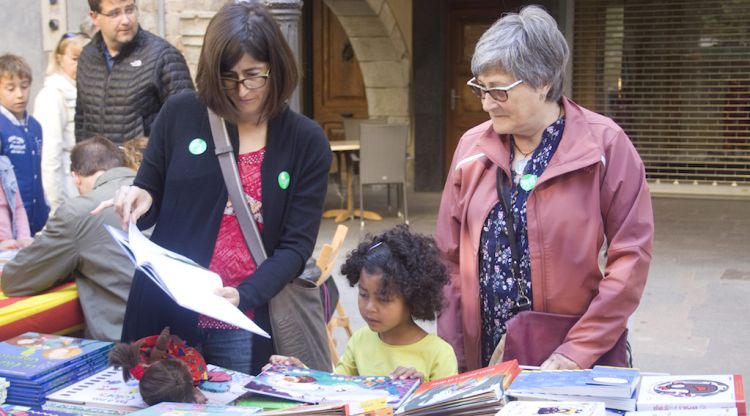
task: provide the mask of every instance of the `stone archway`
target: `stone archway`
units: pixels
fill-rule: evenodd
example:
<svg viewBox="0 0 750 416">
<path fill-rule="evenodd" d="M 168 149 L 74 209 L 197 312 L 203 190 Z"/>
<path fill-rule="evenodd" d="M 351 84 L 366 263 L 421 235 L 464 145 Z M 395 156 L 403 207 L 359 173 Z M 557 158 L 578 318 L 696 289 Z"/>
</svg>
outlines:
<svg viewBox="0 0 750 416">
<path fill-rule="evenodd" d="M 410 122 L 410 63 L 408 49 L 387 0 L 322 0 L 337 17 L 348 36 L 358 60 L 362 73 L 368 105 L 369 117 L 385 117 L 391 122 Z"/>
</svg>

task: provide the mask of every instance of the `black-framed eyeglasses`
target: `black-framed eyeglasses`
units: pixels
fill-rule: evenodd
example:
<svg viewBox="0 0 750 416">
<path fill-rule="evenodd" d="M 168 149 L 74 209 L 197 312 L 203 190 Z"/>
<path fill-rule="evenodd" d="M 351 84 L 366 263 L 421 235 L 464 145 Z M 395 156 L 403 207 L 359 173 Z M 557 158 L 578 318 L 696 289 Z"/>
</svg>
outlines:
<svg viewBox="0 0 750 416">
<path fill-rule="evenodd" d="M 138 9 L 136 4 L 132 4 L 127 6 L 122 9 L 116 9 L 106 13 L 102 12 L 97 13 L 99 14 L 112 19 L 117 19 L 124 15 L 131 17 L 137 13 Z"/>
<path fill-rule="evenodd" d="M 221 79 L 224 90 L 233 90 L 238 88 L 241 83 L 245 88 L 250 89 L 256 89 L 261 88 L 266 85 L 267 81 L 270 76 L 270 70 L 263 74 L 255 75 L 241 79 L 238 79 L 230 77 L 222 76 Z"/>
<path fill-rule="evenodd" d="M 504 102 L 508 100 L 508 91 L 523 83 L 523 80 L 518 80 L 508 86 L 500 87 L 486 87 L 476 83 L 476 77 L 475 77 L 466 82 L 477 97 L 484 100 L 484 95 L 488 93 L 493 100 L 500 102 Z"/>
</svg>

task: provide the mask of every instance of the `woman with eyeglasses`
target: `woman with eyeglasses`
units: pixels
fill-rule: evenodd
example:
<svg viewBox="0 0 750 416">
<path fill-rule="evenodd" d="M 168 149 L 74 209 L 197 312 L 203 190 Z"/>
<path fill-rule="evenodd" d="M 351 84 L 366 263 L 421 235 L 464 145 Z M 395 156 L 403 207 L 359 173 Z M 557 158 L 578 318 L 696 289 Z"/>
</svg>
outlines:
<svg viewBox="0 0 750 416">
<path fill-rule="evenodd" d="M 301 272 L 314 247 L 321 218 L 332 156 L 327 139 L 317 123 L 291 110 L 286 103 L 298 82 L 297 67 L 291 50 L 269 11 L 258 2 L 230 2 L 222 7 L 208 25 L 197 69 L 197 93 L 182 93 L 168 100 L 155 121 L 144 156 L 133 186 L 121 188 L 116 194 L 113 203 L 125 229 L 131 221 L 144 229 L 155 225 L 151 239 L 157 244 L 186 256 L 220 275 L 225 286 L 221 294 L 269 333 L 268 301 Z M 207 362 L 246 373 L 257 372 L 271 355 L 270 341 L 224 323 L 179 307 L 145 275 L 138 271 L 134 278 L 127 307 L 122 338 L 127 342 L 158 333 L 165 326 L 202 352 Z M 244 239 L 219 166 L 207 112 L 208 108 L 223 117 L 237 162 L 245 197 L 260 231 L 268 259 L 257 268 Z"/>
<path fill-rule="evenodd" d="M 507 320 L 526 310 L 581 316 L 558 347 L 540 363 L 543 369 L 565 369 L 588 368 L 609 351 L 625 331 L 628 318 L 637 307 L 644 288 L 652 252 L 653 216 L 643 163 L 625 132 L 614 121 L 581 107 L 562 94 L 569 49 L 553 18 L 539 7 L 529 6 L 494 23 L 478 40 L 470 67 L 474 76 L 468 83 L 491 119 L 467 131 L 457 145 L 442 197 L 435 237 L 452 278 L 446 290 L 447 307 L 438 320 L 438 334 L 453 344 L 462 371 L 486 366 L 506 330 Z M 600 270 L 599 261 L 603 246 L 606 265 Z M 535 333 L 524 334 L 534 341 Z"/>
<path fill-rule="evenodd" d="M 55 48 L 50 54 L 44 86 L 36 96 L 33 114 L 42 126 L 44 141 L 42 149 L 42 177 L 44 192 L 50 206 L 50 212 L 54 212 L 65 199 L 77 196 L 78 192 L 70 172 L 70 154 L 75 142 L 74 122 L 77 92 L 76 85 L 77 63 L 83 47 L 90 41 L 89 37 L 82 33 L 68 32 L 63 35 Z"/>
</svg>

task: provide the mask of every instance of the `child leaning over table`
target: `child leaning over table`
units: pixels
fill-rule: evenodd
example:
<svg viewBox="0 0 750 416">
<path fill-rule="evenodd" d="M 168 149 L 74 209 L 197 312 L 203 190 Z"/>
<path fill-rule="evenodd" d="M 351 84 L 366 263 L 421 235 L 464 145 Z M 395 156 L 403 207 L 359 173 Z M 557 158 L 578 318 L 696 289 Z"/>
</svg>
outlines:
<svg viewBox="0 0 750 416">
<path fill-rule="evenodd" d="M 29 225 L 26 212 L 21 199 L 19 190 L 12 164 L 7 156 L 0 155 L 0 250 L 15 250 L 23 248 L 31 244 L 33 241 L 30 236 Z"/>
<path fill-rule="evenodd" d="M 133 377 L 139 380 L 139 390 L 144 402 L 150 405 L 166 402 L 206 403 L 206 398 L 197 386 L 208 378 L 206 363 L 201 354 L 195 349 L 186 345 L 179 337 L 170 334 L 169 327 L 165 327 L 160 334 L 143 338 L 131 344 L 119 343 L 110 351 L 108 364 L 122 369 L 125 382 Z"/>
<path fill-rule="evenodd" d="M 442 305 L 442 289 L 449 279 L 440 259 L 433 239 L 410 231 L 408 227 L 403 224 L 374 237 L 369 235 L 349 255 L 341 270 L 352 287 L 358 285 L 358 304 L 359 310 L 367 325 L 354 333 L 347 345 L 344 355 L 336 365 L 335 372 L 344 375 L 380 376 L 389 374 L 392 378 L 419 378 L 426 381 L 442 378 L 457 374 L 457 361 L 452 347 L 436 335 L 428 334 L 413 319 L 434 320 Z M 297 358 L 275 355 L 270 358 L 270 364 L 305 366 Z"/>
</svg>

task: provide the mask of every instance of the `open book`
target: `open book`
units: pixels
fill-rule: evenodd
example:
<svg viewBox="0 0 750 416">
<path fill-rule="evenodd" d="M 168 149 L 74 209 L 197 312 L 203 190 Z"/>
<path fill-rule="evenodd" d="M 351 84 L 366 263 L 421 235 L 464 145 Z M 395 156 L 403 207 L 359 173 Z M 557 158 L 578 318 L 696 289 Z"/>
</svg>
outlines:
<svg viewBox="0 0 750 416">
<path fill-rule="evenodd" d="M 135 225 L 131 223 L 127 235 L 122 231 L 105 224 L 108 231 L 122 248 L 135 265 L 180 306 L 257 334 L 270 338 L 269 334 L 257 325 L 236 307 L 223 297 L 214 294 L 214 289 L 224 287 L 219 275 L 203 267 L 186 257 L 166 249 L 154 243 L 145 237 Z"/>
</svg>

